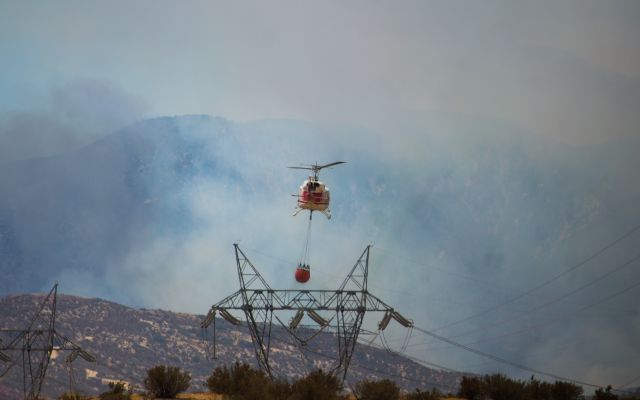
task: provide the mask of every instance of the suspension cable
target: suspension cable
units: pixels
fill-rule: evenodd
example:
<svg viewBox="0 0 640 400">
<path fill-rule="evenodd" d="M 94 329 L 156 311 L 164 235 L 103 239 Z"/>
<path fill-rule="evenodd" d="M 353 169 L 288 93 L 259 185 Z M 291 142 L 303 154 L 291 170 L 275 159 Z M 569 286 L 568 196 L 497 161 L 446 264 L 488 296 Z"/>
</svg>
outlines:
<svg viewBox="0 0 640 400">
<path fill-rule="evenodd" d="M 305 240 L 304 242 L 300 264 L 310 264 L 309 259 L 309 246 L 311 234 L 312 218 L 312 211 L 310 211 L 310 215 L 307 228 Z"/>
</svg>

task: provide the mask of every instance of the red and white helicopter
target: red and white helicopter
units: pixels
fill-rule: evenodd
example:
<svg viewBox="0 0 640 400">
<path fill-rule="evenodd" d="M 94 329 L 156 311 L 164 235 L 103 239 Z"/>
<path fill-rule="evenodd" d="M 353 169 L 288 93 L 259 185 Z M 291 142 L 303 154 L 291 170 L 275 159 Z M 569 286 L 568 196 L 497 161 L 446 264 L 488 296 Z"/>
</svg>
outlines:
<svg viewBox="0 0 640 400">
<path fill-rule="evenodd" d="M 318 176 L 320 170 L 326 168 L 345 163 L 342 160 L 328 164 L 322 165 L 315 164 L 311 165 L 295 166 L 288 167 L 294 169 L 303 169 L 313 171 L 313 175 L 303 182 L 299 190 L 299 194 L 293 196 L 298 197 L 297 206 L 294 212 L 294 216 L 304 210 L 309 210 L 309 218 L 307 232 L 303 248 L 302 256 L 301 260 L 298 264 L 295 274 L 295 279 L 300 283 L 306 283 L 310 278 L 309 251 L 309 240 L 311 231 L 312 217 L 314 211 L 318 211 L 322 213 L 330 220 L 331 214 L 328 208 L 330 201 L 330 192 L 323 182 L 319 181 Z"/>
<path fill-rule="evenodd" d="M 297 206 L 294 212 L 294 216 L 304 210 L 310 210 L 310 220 L 313 211 L 318 211 L 322 213 L 329 219 L 332 217 L 329 209 L 328 209 L 330 201 L 330 192 L 323 182 L 319 181 L 318 176 L 320 170 L 326 168 L 345 163 L 346 162 L 339 161 L 322 165 L 317 164 L 298 166 L 291 166 L 288 168 L 310 170 L 314 172 L 300 187 L 298 195 L 292 195 L 298 197 Z"/>
</svg>

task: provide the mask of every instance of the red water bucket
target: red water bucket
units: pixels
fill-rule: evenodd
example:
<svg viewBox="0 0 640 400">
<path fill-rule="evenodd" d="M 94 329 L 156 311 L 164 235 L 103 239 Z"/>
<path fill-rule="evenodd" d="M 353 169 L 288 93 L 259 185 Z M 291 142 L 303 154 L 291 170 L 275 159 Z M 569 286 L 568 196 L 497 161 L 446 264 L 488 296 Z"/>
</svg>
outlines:
<svg viewBox="0 0 640 400">
<path fill-rule="evenodd" d="M 310 270 L 308 266 L 300 266 L 296 269 L 295 274 L 295 280 L 301 283 L 306 283 L 310 278 Z"/>
</svg>

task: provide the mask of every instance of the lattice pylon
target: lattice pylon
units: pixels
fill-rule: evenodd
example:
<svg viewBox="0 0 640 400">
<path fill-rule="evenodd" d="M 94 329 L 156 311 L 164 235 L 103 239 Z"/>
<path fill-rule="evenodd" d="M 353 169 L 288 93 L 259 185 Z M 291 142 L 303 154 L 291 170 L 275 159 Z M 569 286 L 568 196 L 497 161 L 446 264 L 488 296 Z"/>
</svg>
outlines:
<svg viewBox="0 0 640 400">
<path fill-rule="evenodd" d="M 215 315 L 218 314 L 233 324 L 239 325 L 243 322 L 230 314 L 229 310 L 243 311 L 251 336 L 258 364 L 268 375 L 272 376 L 269 358 L 272 325 L 274 318 L 299 346 L 304 346 L 322 332 L 333 334 L 337 340 L 337 363 L 331 372 L 345 380 L 366 312 L 384 312 L 386 317 L 394 315 L 394 309 L 367 291 L 368 265 L 371 246 L 367 246 L 341 285 L 338 290 L 310 290 L 272 289 L 238 246 L 234 243 L 240 286 L 240 290 L 213 305 L 201 325 L 205 329 L 213 323 L 215 341 Z M 308 336 L 298 334 L 297 327 L 305 314 L 312 320 L 321 328 Z M 296 314 L 287 325 L 279 312 Z M 332 317 L 322 315 L 332 313 Z"/>
<path fill-rule="evenodd" d="M 23 372 L 23 386 L 26 399 L 38 399 L 50 360 L 53 349 L 53 344 L 55 332 L 55 324 L 57 301 L 57 283 L 56 283 L 41 305 L 29 328 L 25 333 L 23 337 L 22 348 Z"/>
<path fill-rule="evenodd" d="M 73 361 L 78 355 L 88 361 L 94 362 L 95 358 L 83 350 L 70 340 L 56 332 L 55 327 L 57 300 L 57 292 L 58 284 L 56 283 L 48 294 L 40 304 L 38 309 L 25 329 L 0 329 L 0 334 L 11 339 L 9 340 L 1 340 L 0 353 L 0 361 L 9 363 L 9 368 L 18 364 L 22 367 L 23 379 L 23 392 L 25 400 L 34 400 L 38 399 L 50 360 L 53 351 L 73 351 L 75 355 L 69 362 Z M 10 352 L 21 351 L 21 360 L 10 356 Z"/>
<path fill-rule="evenodd" d="M 342 284 L 337 292 L 338 298 L 337 320 L 338 330 L 338 346 L 339 360 L 338 365 L 335 370 L 335 375 L 341 375 L 343 380 L 346 379 L 348 368 L 355 348 L 367 307 L 367 287 L 370 246 L 367 246 Z"/>
<path fill-rule="evenodd" d="M 273 315 L 273 291 L 251 262 L 242 251 L 237 244 L 234 244 L 238 273 L 240 284 L 243 303 L 243 309 L 251 336 L 257 361 L 260 367 L 272 378 L 272 373 L 269 361 L 269 357 L 271 344 L 271 331 Z"/>
</svg>

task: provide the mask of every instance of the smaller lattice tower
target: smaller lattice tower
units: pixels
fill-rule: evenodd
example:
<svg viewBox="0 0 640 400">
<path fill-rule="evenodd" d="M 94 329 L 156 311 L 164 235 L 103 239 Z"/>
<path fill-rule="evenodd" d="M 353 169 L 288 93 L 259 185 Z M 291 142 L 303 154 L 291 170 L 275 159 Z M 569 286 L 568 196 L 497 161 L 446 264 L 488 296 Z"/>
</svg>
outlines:
<svg viewBox="0 0 640 400">
<path fill-rule="evenodd" d="M 26 327 L 22 329 L 10 329 L 4 328 L 0 329 L 0 369 L 0 377 L 4 376 L 13 367 L 21 368 L 23 377 L 23 391 L 25 400 L 37 400 L 39 396 L 53 352 L 63 351 L 68 352 L 65 362 L 69 372 L 69 378 L 70 390 L 73 391 L 74 381 L 72 363 L 78 356 L 90 362 L 95 362 L 96 358 L 55 330 L 57 299 L 57 292 L 58 284 L 56 283 L 40 304 Z"/>
</svg>

